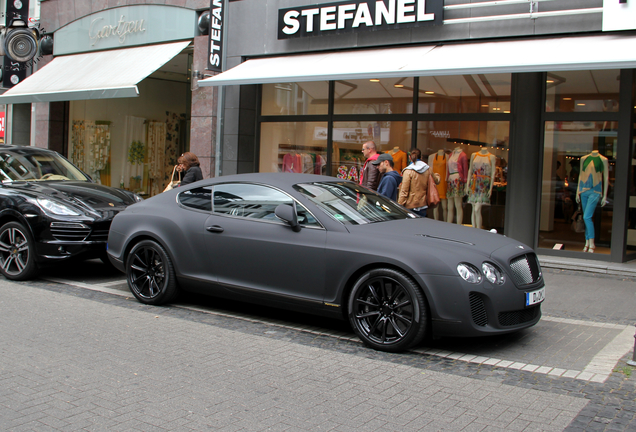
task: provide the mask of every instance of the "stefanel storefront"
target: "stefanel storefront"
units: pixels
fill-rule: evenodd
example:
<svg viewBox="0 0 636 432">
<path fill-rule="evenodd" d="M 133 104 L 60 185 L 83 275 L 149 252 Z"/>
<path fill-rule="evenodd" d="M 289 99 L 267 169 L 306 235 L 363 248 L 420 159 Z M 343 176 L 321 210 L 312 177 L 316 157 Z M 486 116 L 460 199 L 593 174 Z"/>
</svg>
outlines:
<svg viewBox="0 0 636 432">
<path fill-rule="evenodd" d="M 148 197 L 163 191 L 178 157 L 185 151 L 192 149 L 201 155 L 203 169 L 210 175 L 212 109 L 207 111 L 203 116 L 196 114 L 193 122 L 193 109 L 201 111 L 201 91 L 192 88 L 192 72 L 198 55 L 202 64 L 207 57 L 206 36 L 202 36 L 198 26 L 201 13 L 209 8 L 209 1 L 199 1 L 204 10 L 181 6 L 181 2 L 165 2 L 161 5 L 143 4 L 110 8 L 78 1 L 70 8 L 57 7 L 63 2 L 51 0 L 41 4 L 41 25 L 53 38 L 53 55 L 36 58 L 35 70 L 29 77 L 0 96 L 0 103 L 32 106 L 32 144 L 53 149 L 63 154 L 99 183 L 127 189 Z M 204 137 L 199 133 L 200 119 L 207 119 Z M 205 89 L 210 95 L 214 89 Z"/>
<path fill-rule="evenodd" d="M 490 230 L 521 240 L 545 254 L 620 262 L 636 258 L 636 196 L 634 146 L 634 95 L 636 59 L 636 7 L 597 0 L 578 4 L 546 1 L 461 3 L 438 0 L 364 0 L 310 4 L 303 0 L 286 2 L 283 9 L 276 3 L 247 0 L 229 3 L 225 72 L 198 82 L 199 87 L 221 86 L 223 98 L 222 175 L 246 172 L 300 172 L 322 174 L 358 181 L 363 163 L 362 144 L 372 139 L 381 151 L 392 155 L 397 169 L 402 169 L 412 148 L 420 149 L 426 162 L 445 179 L 438 187 L 442 202 L 428 217 Z"/>
</svg>

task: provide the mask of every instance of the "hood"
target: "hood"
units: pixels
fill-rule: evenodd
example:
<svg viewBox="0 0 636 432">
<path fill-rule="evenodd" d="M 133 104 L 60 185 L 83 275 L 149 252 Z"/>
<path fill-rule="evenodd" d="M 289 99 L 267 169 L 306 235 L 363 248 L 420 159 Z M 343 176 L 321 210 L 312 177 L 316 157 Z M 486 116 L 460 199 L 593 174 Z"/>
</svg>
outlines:
<svg viewBox="0 0 636 432">
<path fill-rule="evenodd" d="M 402 181 L 402 177 L 397 171 L 393 170 L 383 175 L 394 177 L 399 187 Z"/>
<path fill-rule="evenodd" d="M 415 272 L 425 267 L 427 273 L 446 274 L 456 275 L 456 265 L 460 262 L 469 262 L 479 267 L 484 260 L 488 259 L 497 262 L 503 267 L 507 267 L 507 260 L 503 260 L 502 256 L 509 256 L 502 252 L 512 252 L 516 255 L 533 252 L 531 248 L 517 241 L 496 233 L 425 218 L 417 218 L 360 225 L 348 225 L 347 230 L 361 237 L 374 239 L 368 245 L 369 249 L 381 244 L 384 250 L 396 250 L 395 258 L 403 262 L 408 259 L 421 264 L 412 264 Z"/>
<path fill-rule="evenodd" d="M 16 182 L 8 184 L 4 183 L 4 187 L 15 189 L 23 193 L 27 193 L 31 194 L 35 197 L 40 196 L 45 196 L 51 198 L 56 198 L 84 209 L 102 214 L 106 211 L 109 212 L 116 210 L 120 211 L 126 207 L 137 202 L 133 193 L 124 190 L 101 185 L 96 183 L 77 181 L 49 181 L 41 182 Z"/>
<path fill-rule="evenodd" d="M 422 173 L 429 169 L 429 165 L 424 162 L 420 160 L 419 160 L 414 163 L 411 164 L 403 169 L 403 173 L 406 170 L 411 169 L 421 174 Z"/>
</svg>

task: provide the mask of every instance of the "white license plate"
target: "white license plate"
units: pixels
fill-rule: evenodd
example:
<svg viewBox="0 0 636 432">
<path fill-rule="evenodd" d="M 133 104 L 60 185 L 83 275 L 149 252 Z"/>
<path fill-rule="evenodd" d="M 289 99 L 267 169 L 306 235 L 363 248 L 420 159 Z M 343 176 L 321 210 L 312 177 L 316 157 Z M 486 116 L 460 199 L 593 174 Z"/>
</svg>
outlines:
<svg viewBox="0 0 636 432">
<path fill-rule="evenodd" d="M 541 302 L 545 300 L 545 287 L 541 289 L 536 291 L 526 293 L 526 306 L 530 306 Z"/>
</svg>

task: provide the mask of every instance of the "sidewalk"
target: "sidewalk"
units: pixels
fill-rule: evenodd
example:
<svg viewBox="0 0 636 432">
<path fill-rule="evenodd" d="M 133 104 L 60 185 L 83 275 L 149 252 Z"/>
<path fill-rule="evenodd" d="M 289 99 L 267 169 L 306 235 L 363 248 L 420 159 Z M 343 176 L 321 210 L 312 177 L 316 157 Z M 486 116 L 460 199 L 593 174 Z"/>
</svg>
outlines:
<svg viewBox="0 0 636 432">
<path fill-rule="evenodd" d="M 605 274 L 622 277 L 632 277 L 636 278 L 636 259 L 625 263 L 613 263 L 591 260 L 559 257 L 542 255 L 538 255 L 541 266 L 546 269 L 567 270 L 593 274 Z"/>
</svg>

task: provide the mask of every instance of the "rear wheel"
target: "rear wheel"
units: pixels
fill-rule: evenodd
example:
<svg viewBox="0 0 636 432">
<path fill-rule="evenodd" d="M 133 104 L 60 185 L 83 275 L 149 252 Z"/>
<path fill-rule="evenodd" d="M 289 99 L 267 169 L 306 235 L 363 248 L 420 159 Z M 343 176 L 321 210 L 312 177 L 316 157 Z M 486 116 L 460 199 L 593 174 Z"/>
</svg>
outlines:
<svg viewBox="0 0 636 432">
<path fill-rule="evenodd" d="M 392 352 L 404 351 L 422 342 L 426 334 L 428 314 L 426 300 L 419 287 L 407 276 L 395 270 L 383 268 L 369 271 L 361 276 L 355 284 L 350 295 L 348 305 L 349 320 L 355 332 L 366 345 L 377 350 Z"/>
<path fill-rule="evenodd" d="M 152 240 L 144 240 L 133 247 L 126 260 L 126 272 L 128 285 L 134 296 L 142 303 L 156 305 L 168 303 L 177 296 L 178 291 L 173 264 L 162 246 Z"/>
<path fill-rule="evenodd" d="M 38 272 L 37 264 L 35 261 L 34 242 L 28 229 L 18 222 L 8 222 L 0 228 L 0 271 L 7 279 L 16 280 L 25 280 L 30 279 L 36 276 Z"/>
</svg>

